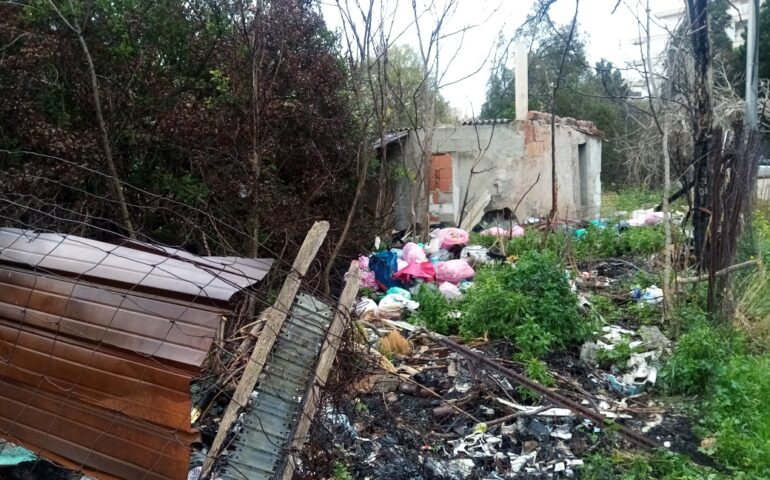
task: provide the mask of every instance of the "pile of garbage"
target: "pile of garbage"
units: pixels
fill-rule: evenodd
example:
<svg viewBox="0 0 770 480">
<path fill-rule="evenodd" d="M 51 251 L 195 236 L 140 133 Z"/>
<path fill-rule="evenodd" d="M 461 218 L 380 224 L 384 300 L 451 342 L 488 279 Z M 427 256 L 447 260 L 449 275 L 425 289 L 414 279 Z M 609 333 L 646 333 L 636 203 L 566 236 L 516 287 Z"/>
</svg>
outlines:
<svg viewBox="0 0 770 480">
<path fill-rule="evenodd" d="M 431 336 L 402 322 L 384 320 L 363 326 L 381 338 L 402 337 L 406 348 L 386 356 L 372 351 L 379 360 L 379 368 L 367 368 L 364 376 L 349 384 L 347 394 L 351 402 L 329 402 L 310 436 L 322 439 L 327 459 L 329 443 L 336 446 L 337 463 L 344 465 L 354 478 L 401 478 L 457 480 L 467 478 L 498 479 L 529 478 L 536 479 L 577 478 L 587 455 L 606 444 L 603 428 L 573 411 L 524 394 L 521 386 L 434 341 Z M 668 413 L 664 405 L 644 392 L 619 392 L 606 379 L 610 373 L 597 368 L 595 360 L 584 360 L 566 356 L 547 367 L 557 382 L 551 389 L 597 411 L 606 419 L 629 426 L 648 435 L 665 448 L 691 441 L 681 418 Z M 601 330 L 596 349 L 610 349 L 622 342 L 631 342 L 641 358 L 654 357 L 669 346 L 668 340 L 654 327 L 642 327 L 634 332 L 615 325 Z M 516 369 L 508 343 L 468 340 L 465 346 Z M 625 381 L 625 375 L 632 376 L 635 383 L 654 383 L 655 365 L 651 359 L 644 374 L 642 365 L 635 364 L 616 372 L 618 381 Z"/>
<path fill-rule="evenodd" d="M 417 293 L 423 284 L 434 284 L 447 299 L 455 299 L 463 296 L 463 292 L 469 288 L 475 275 L 474 266 L 478 263 L 485 263 L 492 260 L 490 252 L 487 248 L 480 246 L 469 246 L 469 233 L 459 228 L 444 228 L 432 230 L 428 244 L 407 242 L 400 248 L 390 248 L 359 258 L 361 287 L 375 291 L 384 292 L 384 296 L 377 302 L 368 298 L 358 304 L 357 313 L 362 317 L 371 316 L 390 319 L 398 319 L 404 310 L 413 311 L 419 308 L 419 304 L 411 298 Z M 523 235 L 523 228 L 515 226 L 516 231 L 510 234 Z M 494 234 L 501 234 L 495 229 Z"/>
</svg>

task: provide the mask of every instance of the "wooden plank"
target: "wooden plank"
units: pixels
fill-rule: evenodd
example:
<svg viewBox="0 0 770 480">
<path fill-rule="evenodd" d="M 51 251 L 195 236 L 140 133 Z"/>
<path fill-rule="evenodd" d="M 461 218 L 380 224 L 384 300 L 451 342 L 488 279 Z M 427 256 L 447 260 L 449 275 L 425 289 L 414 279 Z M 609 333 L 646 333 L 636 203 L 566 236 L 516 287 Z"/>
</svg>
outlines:
<svg viewBox="0 0 770 480">
<path fill-rule="evenodd" d="M 292 266 L 292 270 L 288 275 L 273 306 L 269 307 L 262 316 L 265 321 L 260 323 L 263 327 L 260 331 L 256 344 L 234 394 L 222 418 L 216 436 L 208 453 L 202 469 L 201 478 L 206 478 L 211 472 L 215 460 L 218 456 L 231 427 L 237 418 L 240 409 L 246 406 L 269 355 L 296 296 L 301 280 L 306 273 L 325 238 L 329 228 L 329 223 L 324 221 L 314 223 L 307 235 Z"/>
<path fill-rule="evenodd" d="M 290 480 L 296 468 L 298 459 L 294 453 L 299 451 L 307 440 L 309 430 L 316 412 L 320 405 L 322 389 L 324 388 L 341 342 L 342 337 L 350 322 L 352 309 L 359 287 L 359 265 L 354 260 L 346 275 L 346 283 L 339 300 L 336 311 L 320 353 L 315 372 L 315 380 L 311 385 L 303 401 L 303 410 L 293 436 L 283 473 L 281 479 Z"/>
</svg>

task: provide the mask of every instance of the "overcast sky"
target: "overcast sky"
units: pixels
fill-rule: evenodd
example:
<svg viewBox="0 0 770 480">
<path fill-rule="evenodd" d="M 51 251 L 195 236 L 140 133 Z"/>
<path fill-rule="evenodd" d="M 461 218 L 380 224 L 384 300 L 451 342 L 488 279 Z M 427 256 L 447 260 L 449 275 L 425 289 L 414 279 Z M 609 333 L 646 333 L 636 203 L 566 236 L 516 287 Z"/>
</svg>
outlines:
<svg viewBox="0 0 770 480">
<path fill-rule="evenodd" d="M 449 32 L 470 25 L 480 25 L 465 32 L 460 51 L 458 35 L 447 41 L 442 50 L 446 59 L 458 51 L 447 70 L 442 83 L 447 84 L 440 92 L 462 116 L 467 117 L 473 112 L 478 113 L 484 100 L 489 71 L 489 62 L 484 63 L 502 31 L 508 39 L 523 22 L 536 0 L 460 0 L 457 9 L 448 21 L 444 31 Z M 593 63 L 601 58 L 606 58 L 621 67 L 635 53 L 630 41 L 638 36 L 637 22 L 633 12 L 640 0 L 623 0 L 613 15 L 612 10 L 618 0 L 581 0 L 578 15 L 578 26 L 583 37 L 586 41 L 589 60 Z M 418 42 L 413 25 L 411 0 L 383 0 L 385 6 L 398 14 L 394 31 L 403 32 L 396 44 L 409 44 L 418 49 Z M 565 24 L 570 22 L 575 9 L 575 0 L 558 0 L 551 8 L 551 17 L 556 23 Z M 341 24 L 334 0 L 326 0 L 322 5 L 322 11 L 330 28 L 335 29 Z M 685 0 L 651 0 L 651 10 L 655 12 L 683 6 Z M 472 75 L 480 67 L 480 72 Z"/>
</svg>

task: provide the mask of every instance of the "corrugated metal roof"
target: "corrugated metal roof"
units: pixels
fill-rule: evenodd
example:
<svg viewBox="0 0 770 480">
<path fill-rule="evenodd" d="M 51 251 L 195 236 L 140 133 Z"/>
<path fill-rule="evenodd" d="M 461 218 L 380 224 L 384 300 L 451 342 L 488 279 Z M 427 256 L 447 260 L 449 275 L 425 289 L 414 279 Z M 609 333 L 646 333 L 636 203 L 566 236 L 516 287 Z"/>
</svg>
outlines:
<svg viewBox="0 0 770 480">
<path fill-rule="evenodd" d="M 480 125 L 506 124 L 513 122 L 511 119 L 502 118 L 500 119 L 469 119 L 462 122 L 461 125 L 465 126 Z"/>
<path fill-rule="evenodd" d="M 191 440 L 196 437 L 190 426 L 191 401 L 189 387 L 208 354 L 225 310 L 209 305 L 209 300 L 226 301 L 240 288 L 254 283 L 266 274 L 269 261 L 222 257 L 198 257 L 178 250 L 146 244 L 116 246 L 79 237 L 4 229 L 0 231 L 0 435 L 51 458 L 103 478 L 185 479 Z"/>
<path fill-rule="evenodd" d="M 262 279 L 269 269 L 272 261 L 265 259 L 255 259 L 224 263 L 161 246 L 141 244 L 145 247 L 153 247 L 157 253 L 152 253 L 145 248 L 132 248 L 130 244 L 122 246 L 75 236 L 7 228 L 0 230 L 0 261 L 10 262 L 41 269 L 86 277 L 100 281 L 118 282 L 136 288 L 155 289 L 177 295 L 181 294 L 196 298 L 226 301 L 238 290 Z M 247 275 L 233 269 L 234 264 L 246 271 Z M 215 259 L 229 257 L 211 257 Z"/>
<path fill-rule="evenodd" d="M 389 144 L 400 140 L 408 136 L 409 132 L 409 128 L 397 131 L 391 132 L 386 133 L 383 137 L 377 138 L 373 145 L 373 148 L 376 149 L 380 148 L 382 144 L 389 145 Z"/>
</svg>

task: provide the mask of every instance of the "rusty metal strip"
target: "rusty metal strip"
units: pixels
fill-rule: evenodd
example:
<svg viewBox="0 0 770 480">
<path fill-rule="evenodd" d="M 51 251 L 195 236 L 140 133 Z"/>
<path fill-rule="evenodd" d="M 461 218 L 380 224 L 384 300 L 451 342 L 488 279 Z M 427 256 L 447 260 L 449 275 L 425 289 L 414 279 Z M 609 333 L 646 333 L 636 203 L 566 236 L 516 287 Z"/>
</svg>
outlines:
<svg viewBox="0 0 770 480">
<path fill-rule="evenodd" d="M 271 479 L 280 474 L 288 452 L 294 427 L 301 418 L 302 398 L 313 381 L 314 366 L 319 354 L 333 312 L 330 306 L 308 295 L 300 294 L 275 344 L 259 382 L 259 386 L 252 396 L 251 405 L 242 417 L 223 468 L 217 477 L 226 480 L 247 480 Z"/>
</svg>

